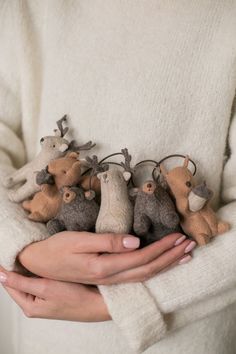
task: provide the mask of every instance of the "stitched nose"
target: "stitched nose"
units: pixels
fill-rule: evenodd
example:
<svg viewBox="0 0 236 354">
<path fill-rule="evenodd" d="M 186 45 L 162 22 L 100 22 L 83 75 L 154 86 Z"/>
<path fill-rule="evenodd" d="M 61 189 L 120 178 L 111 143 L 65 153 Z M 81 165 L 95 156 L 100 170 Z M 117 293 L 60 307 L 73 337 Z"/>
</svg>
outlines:
<svg viewBox="0 0 236 354">
<path fill-rule="evenodd" d="M 151 182 L 150 184 L 149 182 L 147 185 L 147 188 L 151 188 L 152 186 Z"/>
</svg>

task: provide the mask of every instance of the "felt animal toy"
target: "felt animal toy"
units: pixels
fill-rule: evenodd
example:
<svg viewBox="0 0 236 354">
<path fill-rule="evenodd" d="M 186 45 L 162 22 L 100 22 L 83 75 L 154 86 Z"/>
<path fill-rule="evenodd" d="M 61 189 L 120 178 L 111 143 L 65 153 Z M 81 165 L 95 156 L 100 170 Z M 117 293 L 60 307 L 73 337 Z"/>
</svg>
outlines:
<svg viewBox="0 0 236 354">
<path fill-rule="evenodd" d="M 36 181 L 41 187 L 41 191 L 35 194 L 32 200 L 27 200 L 22 203 L 24 209 L 30 212 L 28 216 L 30 220 L 41 222 L 46 222 L 55 217 L 59 211 L 62 201 L 62 196 L 59 191 L 62 187 L 67 186 L 73 186 L 80 182 L 81 174 L 81 163 L 78 159 L 79 153 L 73 152 L 68 152 L 65 157 L 57 159 L 50 161 L 46 169 L 39 172 L 36 177 Z"/>
<path fill-rule="evenodd" d="M 65 230 L 76 231 L 90 231 L 94 228 L 99 211 L 99 207 L 95 200 L 91 198 L 90 192 L 84 192 L 82 188 L 78 187 L 63 187 L 63 201 L 60 209 L 56 217 L 51 220 L 47 223 L 47 229 L 51 235 Z"/>
<path fill-rule="evenodd" d="M 33 160 L 22 167 L 11 175 L 7 177 L 3 184 L 6 188 L 11 189 L 8 193 L 9 199 L 14 202 L 21 202 L 29 198 L 38 191 L 41 190 L 39 186 L 36 182 L 36 175 L 35 171 L 39 171 L 45 168 L 51 160 L 64 156 L 68 150 L 76 151 L 84 149 L 88 150 L 94 146 L 91 142 L 79 147 L 75 145 L 75 141 L 70 142 L 64 138 L 69 128 L 63 128 L 63 124 L 66 120 L 66 116 L 65 116 L 57 122 L 58 129 L 54 130 L 55 136 L 46 136 L 41 138 L 40 142 L 41 146 L 41 150 L 39 154 Z M 16 187 L 13 189 L 11 188 Z"/>
<path fill-rule="evenodd" d="M 175 199 L 177 211 L 180 213 L 181 226 L 184 232 L 196 240 L 199 245 L 204 245 L 208 243 L 210 239 L 229 230 L 229 224 L 219 220 L 209 204 L 209 198 L 213 195 L 203 186 L 197 187 L 193 175 L 188 168 L 189 161 L 189 157 L 187 156 L 184 161 L 183 166 L 176 167 L 168 171 L 167 171 L 162 163 L 160 166 L 161 171 L 164 176 L 169 187 Z M 201 204 L 196 202 L 196 195 L 199 196 L 206 200 Z M 195 203 L 193 203 L 193 199 L 195 199 Z"/>
<path fill-rule="evenodd" d="M 101 185 L 101 204 L 99 213 L 96 224 L 96 233 L 104 233 L 108 232 L 117 233 L 123 233 L 127 234 L 131 231 L 133 223 L 133 207 L 131 202 L 129 199 L 127 184 L 131 177 L 131 170 L 130 165 L 131 157 L 128 153 L 127 148 L 121 151 L 125 158 L 125 164 L 120 164 L 125 168 L 123 172 L 117 168 L 111 169 L 107 171 L 98 173 L 97 177 L 100 179 Z"/>
<path fill-rule="evenodd" d="M 133 229 L 136 234 L 141 237 L 143 245 L 147 245 L 158 240 L 171 233 L 180 232 L 180 228 L 179 223 L 180 221 L 174 205 L 169 195 L 161 185 L 154 181 L 150 180 L 145 182 L 140 188 L 134 188 L 129 191 L 133 197 L 136 193 L 136 197 L 134 211 L 134 220 Z"/>
</svg>

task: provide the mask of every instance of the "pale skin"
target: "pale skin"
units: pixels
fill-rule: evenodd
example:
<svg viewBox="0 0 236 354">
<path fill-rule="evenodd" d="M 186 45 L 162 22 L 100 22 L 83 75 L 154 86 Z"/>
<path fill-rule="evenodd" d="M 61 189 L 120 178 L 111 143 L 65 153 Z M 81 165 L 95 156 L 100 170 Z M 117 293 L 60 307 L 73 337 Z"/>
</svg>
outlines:
<svg viewBox="0 0 236 354">
<path fill-rule="evenodd" d="M 31 244 L 19 254 L 19 260 L 23 266 L 41 278 L 29 278 L 13 272 L 7 272 L 1 268 L 0 281 L 13 299 L 28 317 L 66 320 L 84 322 L 96 322 L 110 320 L 110 315 L 102 297 L 94 285 L 103 284 L 112 284 L 128 282 L 142 282 L 176 265 L 188 262 L 191 258 L 190 252 L 196 246 L 195 242 L 186 239 L 185 235 L 177 234 L 172 234 L 142 249 L 137 249 L 139 245 L 139 240 L 131 235 L 95 234 L 84 232 L 70 232 L 66 231 L 57 234 L 46 240 Z"/>
</svg>

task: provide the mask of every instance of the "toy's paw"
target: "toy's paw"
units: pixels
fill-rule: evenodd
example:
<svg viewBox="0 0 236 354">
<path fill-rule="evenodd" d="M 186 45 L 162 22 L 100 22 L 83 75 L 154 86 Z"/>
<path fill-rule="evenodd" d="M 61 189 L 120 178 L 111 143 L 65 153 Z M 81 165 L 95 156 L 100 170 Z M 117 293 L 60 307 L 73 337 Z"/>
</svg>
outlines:
<svg viewBox="0 0 236 354">
<path fill-rule="evenodd" d="M 218 234 L 221 234 L 226 232 L 229 231 L 230 227 L 230 225 L 226 222 L 220 221 L 218 224 Z"/>
<path fill-rule="evenodd" d="M 209 235 L 205 234 L 199 234 L 196 238 L 196 240 L 199 246 L 203 246 L 209 243 L 211 238 Z"/>
<path fill-rule="evenodd" d="M 13 187 L 14 183 L 14 181 L 12 177 L 10 177 L 6 178 L 3 182 L 3 186 L 8 189 L 11 189 L 9 188 Z"/>
<path fill-rule="evenodd" d="M 10 201 L 18 203 L 16 202 L 19 202 L 18 198 L 17 200 L 17 195 L 15 190 L 11 190 L 9 191 L 8 192 L 8 197 Z"/>
</svg>

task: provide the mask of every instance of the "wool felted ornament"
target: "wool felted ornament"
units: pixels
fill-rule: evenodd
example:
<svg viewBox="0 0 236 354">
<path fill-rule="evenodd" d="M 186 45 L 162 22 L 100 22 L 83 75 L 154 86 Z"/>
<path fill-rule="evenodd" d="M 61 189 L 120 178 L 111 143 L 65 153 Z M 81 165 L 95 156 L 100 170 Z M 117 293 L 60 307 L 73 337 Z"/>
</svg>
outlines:
<svg viewBox="0 0 236 354">
<path fill-rule="evenodd" d="M 62 190 L 63 195 L 62 198 L 63 200 L 59 211 L 56 217 L 51 220 L 47 223 L 47 229 L 51 235 L 65 230 L 76 231 L 88 231 L 92 230 L 95 226 L 96 221 L 99 211 L 99 207 L 95 200 L 91 199 L 91 195 L 89 191 L 85 193 L 82 188 L 78 187 L 64 187 Z"/>
<path fill-rule="evenodd" d="M 117 168 L 107 170 L 107 171 L 98 173 L 97 177 L 100 179 L 101 185 L 101 205 L 99 213 L 96 224 L 96 233 L 123 233 L 127 234 L 131 231 L 133 222 L 133 208 L 132 204 L 129 199 L 127 184 L 131 177 L 131 172 L 130 163 L 131 157 L 128 153 L 128 149 L 123 149 L 122 152 L 125 158 L 125 164 L 120 164 L 124 168 L 124 172 Z"/>
<path fill-rule="evenodd" d="M 36 180 L 39 185 L 41 185 L 41 191 L 35 194 L 32 200 L 27 200 L 22 203 L 24 209 L 30 212 L 28 216 L 30 220 L 41 222 L 46 222 L 55 217 L 59 211 L 62 201 L 62 196 L 59 191 L 62 187 L 67 186 L 73 186 L 80 182 L 81 174 L 81 167 L 82 163 L 78 159 L 80 153 L 72 152 L 68 152 L 65 157 L 53 160 L 48 164 L 47 168 L 41 171 L 37 175 Z M 52 185 L 52 179 L 54 182 Z"/>
<path fill-rule="evenodd" d="M 130 190 L 131 196 L 136 196 L 134 210 L 134 220 L 133 229 L 136 235 L 140 236 L 142 241 L 142 245 L 147 245 L 160 239 L 169 234 L 181 231 L 179 224 L 180 221 L 174 205 L 169 195 L 163 187 L 158 183 L 152 180 L 146 182 L 139 188 L 134 188 Z"/>
<path fill-rule="evenodd" d="M 183 166 L 176 167 L 168 171 L 165 168 L 163 163 L 160 164 L 161 173 L 162 173 L 175 199 L 177 211 L 178 211 L 181 217 L 181 226 L 184 232 L 196 240 L 199 245 L 204 245 L 208 243 L 210 239 L 229 230 L 230 227 L 228 223 L 220 220 L 218 218 L 212 209 L 209 204 L 209 199 L 212 195 L 206 187 L 202 186 L 197 186 L 193 175 L 188 168 L 189 161 L 189 157 L 187 156 L 184 161 Z M 199 193 L 202 200 L 200 204 L 196 196 L 199 197 Z"/>
<path fill-rule="evenodd" d="M 76 151 L 84 149 L 89 149 L 94 146 L 91 142 L 79 147 L 75 144 L 74 140 L 70 142 L 63 137 L 67 134 L 69 127 L 63 128 L 63 124 L 66 120 L 66 116 L 65 116 L 57 122 L 58 129 L 54 130 L 55 136 L 46 136 L 40 139 L 41 151 L 32 161 L 28 163 L 18 170 L 11 175 L 7 177 L 3 183 L 5 187 L 9 189 L 8 194 L 9 199 L 14 202 L 21 202 L 29 198 L 41 189 L 36 182 L 36 175 L 35 171 L 40 171 L 46 167 L 51 160 L 61 157 L 65 155 L 67 151 Z"/>
</svg>

